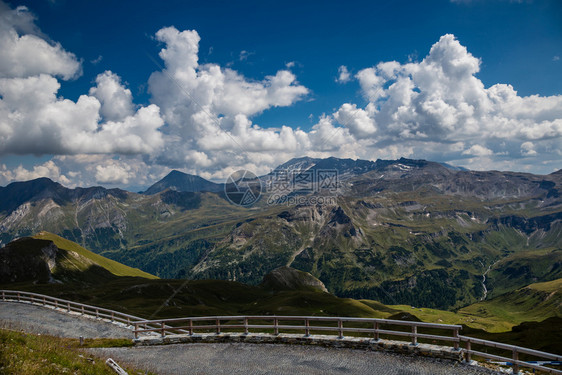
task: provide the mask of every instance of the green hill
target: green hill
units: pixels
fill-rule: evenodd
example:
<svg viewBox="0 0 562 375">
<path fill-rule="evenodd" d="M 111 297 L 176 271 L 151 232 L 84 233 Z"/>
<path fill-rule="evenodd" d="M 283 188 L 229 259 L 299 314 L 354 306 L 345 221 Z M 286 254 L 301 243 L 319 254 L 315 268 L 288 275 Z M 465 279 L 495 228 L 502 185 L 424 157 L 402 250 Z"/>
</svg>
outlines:
<svg viewBox="0 0 562 375">
<path fill-rule="evenodd" d="M 127 266 L 92 252 L 73 242 L 51 233 L 43 231 L 32 237 L 36 239 L 52 241 L 59 249 L 67 251 L 70 254 L 74 253 L 79 255 L 84 258 L 68 256 L 59 263 L 67 270 L 83 271 L 94 265 L 100 266 L 114 275 L 119 276 L 141 277 L 149 279 L 156 279 L 157 277 L 141 270 Z"/>
</svg>

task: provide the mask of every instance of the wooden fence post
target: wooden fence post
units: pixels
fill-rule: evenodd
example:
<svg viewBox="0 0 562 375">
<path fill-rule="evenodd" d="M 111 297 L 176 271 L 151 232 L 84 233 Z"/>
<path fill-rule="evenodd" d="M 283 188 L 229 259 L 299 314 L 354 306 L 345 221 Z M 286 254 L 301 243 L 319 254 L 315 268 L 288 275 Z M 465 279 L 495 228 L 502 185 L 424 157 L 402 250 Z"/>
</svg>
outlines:
<svg viewBox="0 0 562 375">
<path fill-rule="evenodd" d="M 70 306 L 70 302 L 67 302 L 67 312 L 70 312 L 71 310 Z"/>
<path fill-rule="evenodd" d="M 375 341 L 379 341 L 380 337 L 378 330 L 379 330 L 379 322 L 375 322 L 374 325 L 374 337 Z"/>
<path fill-rule="evenodd" d="M 519 373 L 519 365 L 515 362 L 518 361 L 518 353 L 516 348 L 514 348 L 513 351 L 513 355 L 512 357 L 514 362 L 513 363 L 513 373 L 514 375 L 518 375 Z"/>
<path fill-rule="evenodd" d="M 274 333 L 275 335 L 279 335 L 278 319 L 276 316 L 274 319 Z"/>
<path fill-rule="evenodd" d="M 136 323 L 134 325 L 134 333 L 135 339 L 138 339 L 138 333 L 139 325 L 140 324 Z"/>
<path fill-rule="evenodd" d="M 248 318 L 246 317 L 245 316 L 243 320 L 244 328 L 244 334 L 247 335 L 248 335 L 249 331 L 248 326 Z"/>
<path fill-rule="evenodd" d="M 19 303 L 20 301 L 20 294 L 21 293 L 17 292 L 17 297 Z"/>
<path fill-rule="evenodd" d="M 468 363 L 472 362 L 471 361 L 471 352 L 470 354 L 471 348 L 471 344 L 470 340 L 468 340 L 466 346 L 466 351 L 467 349 L 465 360 Z"/>
<path fill-rule="evenodd" d="M 216 333 L 217 335 L 221 333 L 220 326 L 220 319 L 216 319 Z"/>
<path fill-rule="evenodd" d="M 161 337 L 165 337 L 165 324 L 162 320 L 161 325 Z"/>
<path fill-rule="evenodd" d="M 453 332 L 453 337 L 457 339 L 458 340 L 459 336 L 459 332 L 458 328 L 455 328 Z M 454 348 L 455 350 L 459 350 L 460 349 L 459 342 L 460 341 L 455 341 L 454 344 Z"/>
<path fill-rule="evenodd" d="M 2 300 L 5 301 L 6 300 L 5 297 L 5 293 L 3 289 L 2 294 Z"/>
<path fill-rule="evenodd" d="M 338 337 L 339 339 L 343 339 L 343 321 L 340 319 L 338 319 Z"/>
<path fill-rule="evenodd" d="M 418 345 L 417 344 L 417 325 L 412 325 L 412 335 L 411 344 L 414 346 Z"/>
<path fill-rule="evenodd" d="M 190 318 L 189 323 L 189 335 L 193 335 L 193 322 Z"/>
</svg>

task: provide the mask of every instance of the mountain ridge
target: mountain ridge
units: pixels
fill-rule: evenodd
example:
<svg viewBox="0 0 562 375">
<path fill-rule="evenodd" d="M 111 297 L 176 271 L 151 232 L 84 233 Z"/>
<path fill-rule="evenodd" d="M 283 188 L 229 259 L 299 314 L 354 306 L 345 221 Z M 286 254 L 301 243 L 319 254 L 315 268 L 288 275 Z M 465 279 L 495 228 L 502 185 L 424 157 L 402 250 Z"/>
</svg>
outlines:
<svg viewBox="0 0 562 375">
<path fill-rule="evenodd" d="M 0 239 L 3 243 L 44 230 L 60 235 L 104 256 L 161 277 L 176 278 L 235 280 L 257 285 L 265 274 L 280 266 L 290 266 L 318 278 L 330 292 L 342 297 L 377 299 L 389 304 L 409 303 L 413 305 L 453 309 L 478 301 L 483 295 L 482 274 L 490 267 L 486 280 L 489 298 L 514 290 L 535 281 L 549 281 L 562 276 L 557 265 L 562 265 L 562 256 L 558 249 L 562 248 L 562 172 L 544 176 L 518 172 L 476 171 L 453 170 L 435 162 L 406 159 L 377 162 L 357 163 L 350 159 L 328 158 L 324 159 L 300 158 L 293 163 L 294 168 L 337 167 L 342 171 L 334 201 L 323 205 L 306 201 L 325 193 L 314 192 L 301 195 L 305 200 L 299 204 L 268 204 L 268 190 L 252 208 L 245 208 L 231 204 L 221 192 L 184 192 L 168 189 L 150 195 L 100 188 L 68 189 L 49 181 L 29 182 L 43 188 L 28 189 L 20 182 L 22 196 L 10 184 L 12 195 L 0 195 L 0 219 Z"/>
</svg>

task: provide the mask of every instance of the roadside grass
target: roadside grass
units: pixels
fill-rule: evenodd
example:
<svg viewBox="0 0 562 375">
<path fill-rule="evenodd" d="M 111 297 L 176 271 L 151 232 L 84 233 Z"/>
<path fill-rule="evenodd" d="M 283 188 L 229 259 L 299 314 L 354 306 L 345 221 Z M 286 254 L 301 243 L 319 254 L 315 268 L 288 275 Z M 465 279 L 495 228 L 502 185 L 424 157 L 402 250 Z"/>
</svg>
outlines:
<svg viewBox="0 0 562 375">
<path fill-rule="evenodd" d="M 94 356 L 81 350 L 78 339 L 61 338 L 52 336 L 28 334 L 6 329 L 0 329 L 0 373 L 8 375 L 14 374 L 39 375 L 51 374 L 55 375 L 67 373 L 71 374 L 114 375 L 115 373 L 105 364 L 105 360 Z M 121 339 L 87 339 L 82 347 L 117 347 L 132 346 L 131 340 Z M 147 372 L 121 366 L 130 374 L 144 374 Z"/>
</svg>

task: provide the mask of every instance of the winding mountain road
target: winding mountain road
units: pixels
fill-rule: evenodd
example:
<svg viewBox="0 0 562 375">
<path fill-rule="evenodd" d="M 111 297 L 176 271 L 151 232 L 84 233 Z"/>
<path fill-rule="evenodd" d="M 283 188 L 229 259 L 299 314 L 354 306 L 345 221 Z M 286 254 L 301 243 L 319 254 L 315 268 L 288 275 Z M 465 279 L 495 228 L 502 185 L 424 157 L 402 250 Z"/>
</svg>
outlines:
<svg viewBox="0 0 562 375">
<path fill-rule="evenodd" d="M 147 346 L 124 348 L 106 348 L 86 349 L 92 353 L 103 358 L 111 357 L 121 364 L 126 364 L 139 369 L 148 370 L 162 375 L 171 374 L 211 374 L 215 375 L 290 374 L 375 374 L 404 375 L 455 374 L 464 375 L 497 374 L 497 372 L 480 367 L 465 365 L 457 362 L 380 352 L 305 346 L 261 344 L 220 343 L 222 344 L 179 344 L 159 346 Z M 114 324 L 80 316 L 80 314 L 69 314 L 52 309 L 20 303 L 0 302 L 0 327 L 23 330 L 29 332 L 76 338 L 80 336 L 87 338 L 101 337 L 132 338 L 132 331 Z"/>
</svg>

